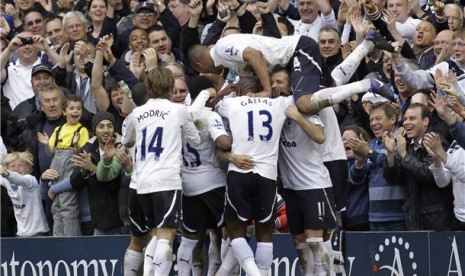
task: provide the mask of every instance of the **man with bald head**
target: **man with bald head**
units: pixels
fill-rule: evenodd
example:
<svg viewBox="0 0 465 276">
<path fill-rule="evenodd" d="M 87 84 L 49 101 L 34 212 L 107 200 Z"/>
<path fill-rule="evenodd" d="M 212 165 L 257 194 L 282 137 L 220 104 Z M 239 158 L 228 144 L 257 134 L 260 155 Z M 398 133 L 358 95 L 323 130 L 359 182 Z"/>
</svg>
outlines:
<svg viewBox="0 0 465 276">
<path fill-rule="evenodd" d="M 423 21 L 418 24 L 413 35 L 413 40 L 414 44 L 413 49 L 416 57 L 420 66 L 420 69 L 427 69 L 435 65 L 436 57 L 434 54 L 433 42 L 436 35 L 436 30 L 433 25 L 433 24 L 428 21 Z"/>
<path fill-rule="evenodd" d="M 443 50 L 446 52 L 442 55 L 444 60 L 448 60 L 450 57 L 452 53 L 452 43 L 453 37 L 452 39 L 454 32 L 451 30 L 447 29 L 438 33 L 434 40 L 434 53 L 437 59 Z"/>
</svg>

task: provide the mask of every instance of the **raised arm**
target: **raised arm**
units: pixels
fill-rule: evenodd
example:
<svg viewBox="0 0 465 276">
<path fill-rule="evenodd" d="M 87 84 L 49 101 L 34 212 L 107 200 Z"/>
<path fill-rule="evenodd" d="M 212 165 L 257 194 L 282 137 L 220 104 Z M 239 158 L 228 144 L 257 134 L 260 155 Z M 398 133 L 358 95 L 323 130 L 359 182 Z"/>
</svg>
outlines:
<svg viewBox="0 0 465 276">
<path fill-rule="evenodd" d="M 322 144 L 325 140 L 324 129 L 322 125 L 315 124 L 311 122 L 300 113 L 295 105 L 291 105 L 286 108 L 285 113 L 286 117 L 287 117 L 295 121 L 306 134 L 309 138 L 319 144 Z"/>
<path fill-rule="evenodd" d="M 243 51 L 243 58 L 252 68 L 259 79 L 262 85 L 263 89 L 260 93 L 270 95 L 271 95 L 271 87 L 270 80 L 268 72 L 268 65 L 261 52 L 261 51 L 248 47 Z"/>
<path fill-rule="evenodd" d="M 103 73 L 103 68 L 104 52 L 108 49 L 109 45 L 102 39 L 96 46 L 96 52 L 94 62 L 92 69 L 91 84 L 90 84 L 92 91 L 94 94 L 96 106 L 99 111 L 106 111 L 110 105 L 110 100 L 103 85 L 104 78 Z"/>
<path fill-rule="evenodd" d="M 6 71 L 5 67 L 8 62 L 10 57 L 22 44 L 21 39 L 17 36 L 11 40 L 9 44 L 1 53 L 0 59 L 1 73 L 1 83 L 3 83 L 6 79 Z"/>
</svg>

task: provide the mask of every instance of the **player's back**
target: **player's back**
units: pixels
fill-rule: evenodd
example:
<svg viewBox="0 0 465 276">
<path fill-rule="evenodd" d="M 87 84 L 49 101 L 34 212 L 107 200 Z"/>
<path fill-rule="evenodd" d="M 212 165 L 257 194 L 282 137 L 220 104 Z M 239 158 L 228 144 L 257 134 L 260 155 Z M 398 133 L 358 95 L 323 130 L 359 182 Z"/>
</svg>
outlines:
<svg viewBox="0 0 465 276">
<path fill-rule="evenodd" d="M 269 98 L 253 97 L 243 96 L 225 99 L 221 104 L 219 110 L 219 114 L 229 119 L 233 142 L 232 149 L 232 154 L 248 154 L 254 162 L 255 167 L 252 171 L 259 174 L 264 177 L 272 179 L 276 179 L 277 175 L 277 161 L 280 133 L 285 120 L 285 109 L 294 102 L 292 97 L 281 97 L 273 99 Z M 231 162 L 228 170 L 243 172 L 248 172 L 238 168 Z"/>
<path fill-rule="evenodd" d="M 194 146 L 183 138 L 183 157 L 184 165 L 182 168 L 183 194 L 190 196 L 197 195 L 219 187 L 225 186 L 226 182 L 226 177 L 224 172 L 221 168 L 216 153 L 215 140 L 222 135 L 227 135 L 221 117 L 216 113 L 204 107 L 197 119 L 196 124 L 201 136 L 201 142 L 198 146 Z"/>
<path fill-rule="evenodd" d="M 151 99 L 145 104 L 135 109 L 131 115 L 132 119 L 128 125 L 127 130 L 129 136 L 134 135 L 136 143 L 135 172 L 138 180 L 137 187 L 138 193 L 146 193 L 181 188 L 180 172 L 181 160 L 181 148 L 182 144 L 181 139 L 182 127 L 186 122 L 187 114 L 187 109 L 184 105 L 172 103 L 171 101 L 164 99 Z"/>
</svg>

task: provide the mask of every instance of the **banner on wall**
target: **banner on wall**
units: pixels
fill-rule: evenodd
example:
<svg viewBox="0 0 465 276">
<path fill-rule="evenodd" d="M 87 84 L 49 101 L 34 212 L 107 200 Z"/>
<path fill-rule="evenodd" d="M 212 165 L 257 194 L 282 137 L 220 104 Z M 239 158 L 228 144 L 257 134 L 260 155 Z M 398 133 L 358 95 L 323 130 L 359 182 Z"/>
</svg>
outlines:
<svg viewBox="0 0 465 276">
<path fill-rule="evenodd" d="M 368 275 L 385 276 L 395 275 L 426 276 L 449 275 L 460 276 L 464 275 L 465 261 L 465 232 L 389 232 L 381 233 L 363 232 L 355 233 L 347 233 L 343 236 L 345 264 L 345 275 L 352 276 Z M 123 257 L 130 240 L 130 236 L 108 236 L 104 237 L 46 238 L 1 238 L 1 258 L 0 275 L 11 276 L 116 276 L 123 275 Z M 271 276 L 293 276 L 300 275 L 296 254 L 292 244 L 292 236 L 285 234 L 276 234 L 273 239 L 274 245 L 274 257 Z M 175 264 L 171 275 L 176 275 L 177 268 Z M 255 247 L 253 240 L 250 244 Z"/>
</svg>

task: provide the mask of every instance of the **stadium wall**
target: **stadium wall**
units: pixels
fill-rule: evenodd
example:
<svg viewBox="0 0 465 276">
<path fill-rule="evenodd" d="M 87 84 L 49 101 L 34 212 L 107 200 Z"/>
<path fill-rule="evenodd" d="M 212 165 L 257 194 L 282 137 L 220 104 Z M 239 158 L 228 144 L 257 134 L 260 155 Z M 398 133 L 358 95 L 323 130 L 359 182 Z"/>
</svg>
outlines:
<svg viewBox="0 0 465 276">
<path fill-rule="evenodd" d="M 348 232 L 341 236 L 333 236 L 333 243 L 342 241 L 345 263 L 345 274 L 337 275 L 359 276 L 363 275 L 388 276 L 394 275 L 429 276 L 465 276 L 465 232 L 385 232 L 381 233 L 365 232 Z M 130 236 L 106 236 L 98 237 L 53 238 L 49 237 L 25 238 L 1 238 L 1 258 L 0 275 L 11 276 L 122 276 L 123 257 L 130 240 Z M 292 245 L 291 235 L 286 234 L 274 234 L 274 260 L 272 266 L 272 276 L 291 276 L 300 275 L 295 251 Z M 176 275 L 176 265 L 174 265 L 172 275 Z M 253 239 L 250 243 L 255 246 Z"/>
</svg>

